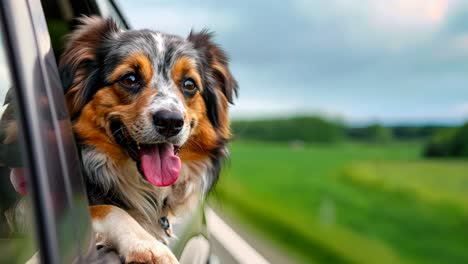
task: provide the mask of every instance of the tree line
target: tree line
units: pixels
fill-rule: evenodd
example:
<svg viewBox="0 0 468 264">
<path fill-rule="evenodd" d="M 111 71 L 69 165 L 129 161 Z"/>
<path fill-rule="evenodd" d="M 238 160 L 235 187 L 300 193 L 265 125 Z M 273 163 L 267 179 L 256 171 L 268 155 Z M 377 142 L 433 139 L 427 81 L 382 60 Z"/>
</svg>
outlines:
<svg viewBox="0 0 468 264">
<path fill-rule="evenodd" d="M 390 126 L 377 123 L 361 126 L 351 126 L 339 120 L 333 120 L 317 116 L 300 116 L 296 117 L 255 120 L 237 120 L 232 122 L 232 129 L 236 138 L 244 139 L 282 142 L 301 141 L 305 143 L 333 143 L 347 141 L 356 141 L 374 143 L 385 143 L 395 141 L 414 141 L 416 140 L 425 142 L 423 155 L 429 157 L 468 156 L 468 123 L 460 127 L 454 126 L 432 125 L 394 125 Z"/>
</svg>

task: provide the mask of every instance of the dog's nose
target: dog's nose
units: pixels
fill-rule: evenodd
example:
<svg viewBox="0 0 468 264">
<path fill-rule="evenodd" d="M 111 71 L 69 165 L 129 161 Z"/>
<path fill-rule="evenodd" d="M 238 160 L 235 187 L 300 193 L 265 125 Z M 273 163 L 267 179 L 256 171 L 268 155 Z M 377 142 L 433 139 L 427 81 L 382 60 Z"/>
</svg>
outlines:
<svg viewBox="0 0 468 264">
<path fill-rule="evenodd" d="M 184 123 L 183 117 L 180 112 L 165 110 L 161 110 L 156 112 L 153 117 L 156 128 L 158 132 L 162 135 L 166 137 L 171 137 L 176 135 L 182 130 Z"/>
</svg>

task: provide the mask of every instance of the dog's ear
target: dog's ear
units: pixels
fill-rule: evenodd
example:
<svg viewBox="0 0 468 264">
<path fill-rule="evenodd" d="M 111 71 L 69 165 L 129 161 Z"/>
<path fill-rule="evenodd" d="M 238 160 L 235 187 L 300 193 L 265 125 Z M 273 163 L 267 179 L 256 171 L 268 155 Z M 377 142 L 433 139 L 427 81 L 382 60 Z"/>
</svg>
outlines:
<svg viewBox="0 0 468 264">
<path fill-rule="evenodd" d="M 98 81 L 100 77 L 99 75 L 98 48 L 102 45 L 104 41 L 114 38 L 119 31 L 117 24 L 112 19 L 104 19 L 96 16 L 88 17 L 84 16 L 78 19 L 81 25 L 69 35 L 66 47 L 59 61 L 59 70 L 66 98 L 69 111 L 72 119 L 76 117 L 84 106 L 93 96 L 99 87 Z"/>
<path fill-rule="evenodd" d="M 229 68 L 229 61 L 227 56 L 221 48 L 212 41 L 213 34 L 205 29 L 198 33 L 190 32 L 188 39 L 198 51 L 202 57 L 204 72 L 202 73 L 204 81 L 204 89 L 203 96 L 208 112 L 208 116 L 212 124 L 216 127 L 222 126 L 223 118 L 220 114 L 228 113 L 227 112 L 228 103 L 233 104 L 234 97 L 237 96 L 238 90 L 238 85 Z"/>
</svg>

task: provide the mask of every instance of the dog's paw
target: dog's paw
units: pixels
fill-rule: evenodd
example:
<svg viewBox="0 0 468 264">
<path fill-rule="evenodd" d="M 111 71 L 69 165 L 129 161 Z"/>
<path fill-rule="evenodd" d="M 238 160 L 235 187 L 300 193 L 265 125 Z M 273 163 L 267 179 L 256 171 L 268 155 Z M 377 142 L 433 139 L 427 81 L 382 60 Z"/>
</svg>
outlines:
<svg viewBox="0 0 468 264">
<path fill-rule="evenodd" d="M 157 239 L 144 239 L 129 241 L 125 242 L 126 246 L 120 248 L 120 253 L 123 258 L 125 263 L 134 263 L 157 264 L 178 264 L 179 262 L 173 254 L 168 247 L 156 240 Z"/>
</svg>

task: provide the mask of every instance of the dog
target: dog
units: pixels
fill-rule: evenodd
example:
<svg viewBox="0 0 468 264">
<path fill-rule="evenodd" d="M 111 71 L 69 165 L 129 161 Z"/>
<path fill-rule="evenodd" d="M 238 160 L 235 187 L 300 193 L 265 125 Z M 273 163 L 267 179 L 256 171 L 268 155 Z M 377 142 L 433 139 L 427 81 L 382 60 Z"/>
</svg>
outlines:
<svg viewBox="0 0 468 264">
<path fill-rule="evenodd" d="M 177 263 L 176 259 L 165 245 L 172 234 L 170 223 L 198 203 L 209 191 L 217 180 L 224 159 L 228 154 L 227 143 L 231 136 L 227 109 L 237 95 L 238 85 L 229 68 L 228 58 L 223 50 L 212 41 L 212 33 L 204 30 L 197 33 L 193 31 L 185 38 L 150 30 L 120 30 L 114 21 L 98 17 L 83 17 L 79 19 L 81 25 L 69 35 L 66 46 L 59 61 L 59 70 L 74 131 L 81 155 L 93 226 L 100 242 L 114 246 L 127 262 L 162 263 Z"/>
</svg>

